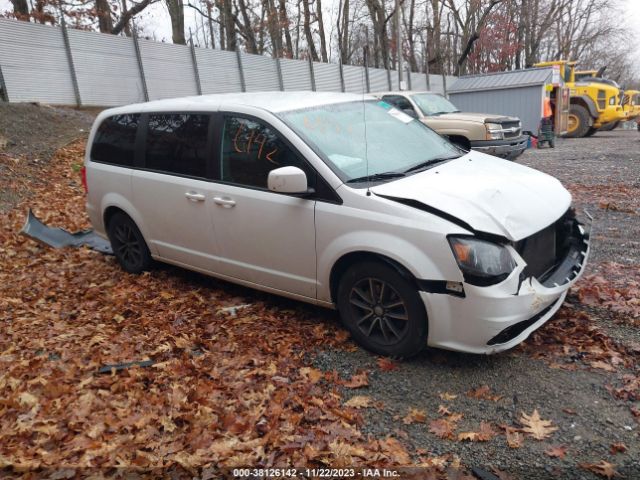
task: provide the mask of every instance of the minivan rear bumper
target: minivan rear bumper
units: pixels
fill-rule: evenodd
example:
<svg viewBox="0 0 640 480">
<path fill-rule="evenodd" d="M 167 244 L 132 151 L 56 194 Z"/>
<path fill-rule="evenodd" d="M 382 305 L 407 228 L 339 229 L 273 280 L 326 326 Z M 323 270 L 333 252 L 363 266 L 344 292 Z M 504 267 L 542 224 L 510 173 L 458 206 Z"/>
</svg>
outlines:
<svg viewBox="0 0 640 480">
<path fill-rule="evenodd" d="M 484 153 L 508 159 L 514 159 L 521 155 L 527 147 L 529 137 L 526 135 L 522 135 L 515 138 L 503 140 L 493 140 L 471 141 L 470 143 L 471 149 Z"/>
</svg>

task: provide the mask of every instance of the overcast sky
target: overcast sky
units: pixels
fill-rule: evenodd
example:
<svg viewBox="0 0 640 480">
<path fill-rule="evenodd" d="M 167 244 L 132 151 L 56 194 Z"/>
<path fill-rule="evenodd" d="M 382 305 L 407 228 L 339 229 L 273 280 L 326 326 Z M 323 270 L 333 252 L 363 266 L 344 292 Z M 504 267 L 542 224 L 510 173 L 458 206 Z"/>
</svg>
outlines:
<svg viewBox="0 0 640 480">
<path fill-rule="evenodd" d="M 166 7 L 164 2 L 158 2 L 145 9 L 137 18 L 137 22 L 145 27 L 145 33 L 158 41 L 171 42 L 171 28 Z M 627 15 L 625 15 L 628 27 L 633 34 L 632 37 L 634 40 L 629 46 L 629 54 L 635 57 L 636 71 L 640 76 L 640 49 L 638 45 L 640 41 L 640 0 L 621 0 Z M 193 9 L 186 7 L 185 11 L 186 35 L 190 26 L 194 30 L 200 25 L 195 20 L 197 13 Z M 326 13 L 331 17 L 332 13 L 338 2 L 334 0 L 325 2 Z M 0 12 L 11 10 L 11 3 L 7 0 L 0 0 Z M 332 18 L 326 18 L 325 24 L 329 30 L 335 23 Z"/>
</svg>

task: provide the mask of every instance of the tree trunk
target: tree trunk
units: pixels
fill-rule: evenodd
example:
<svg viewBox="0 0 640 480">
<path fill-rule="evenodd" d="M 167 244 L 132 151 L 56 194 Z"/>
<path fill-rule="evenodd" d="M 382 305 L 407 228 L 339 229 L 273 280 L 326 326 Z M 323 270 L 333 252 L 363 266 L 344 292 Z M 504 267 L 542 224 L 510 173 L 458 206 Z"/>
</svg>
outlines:
<svg viewBox="0 0 640 480">
<path fill-rule="evenodd" d="M 114 26 L 113 27 L 112 13 L 110 5 L 108 0 L 96 0 L 95 5 L 98 19 L 99 31 L 102 33 L 112 33 Z"/>
<path fill-rule="evenodd" d="M 211 43 L 212 48 L 215 49 L 216 47 L 215 37 L 213 25 L 212 14 L 212 3 L 210 0 L 206 0 L 206 4 L 208 19 L 208 25 Z"/>
<path fill-rule="evenodd" d="M 312 34 L 311 27 L 310 10 L 308 1 L 303 0 L 304 14 L 304 21 L 303 26 L 307 43 L 308 50 L 312 60 L 315 61 L 319 61 L 318 55 L 315 46 Z"/>
<path fill-rule="evenodd" d="M 243 35 L 246 41 L 246 48 L 248 53 L 258 54 L 258 48 L 253 27 L 248 11 L 247 6 L 245 0 L 238 0 L 238 6 L 243 20 L 244 26 L 243 31 Z"/>
<path fill-rule="evenodd" d="M 29 10 L 27 0 L 11 0 L 13 7 L 13 12 L 17 20 L 29 21 Z"/>
<path fill-rule="evenodd" d="M 317 0 L 316 10 L 316 14 L 318 21 L 320 40 L 322 61 L 328 64 L 328 59 L 326 41 L 324 27 L 322 12 L 322 7 L 321 0 Z"/>
<path fill-rule="evenodd" d="M 172 33 L 173 44 L 186 44 L 184 29 L 184 6 L 181 0 L 165 0 L 171 20 Z"/>
<path fill-rule="evenodd" d="M 289 58 L 293 58 L 293 46 L 292 39 L 290 31 L 290 23 L 287 12 L 286 7 L 286 0 L 279 0 L 279 25 L 280 29 L 284 31 L 285 40 L 286 44 L 286 51 L 282 52 L 283 56 Z"/>
</svg>

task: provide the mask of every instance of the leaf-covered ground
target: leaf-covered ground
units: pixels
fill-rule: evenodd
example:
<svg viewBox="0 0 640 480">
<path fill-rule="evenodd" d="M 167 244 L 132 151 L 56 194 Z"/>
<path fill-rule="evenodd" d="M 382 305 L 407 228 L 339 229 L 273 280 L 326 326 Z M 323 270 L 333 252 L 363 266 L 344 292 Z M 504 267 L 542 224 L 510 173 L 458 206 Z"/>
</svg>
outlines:
<svg viewBox="0 0 640 480">
<path fill-rule="evenodd" d="M 574 291 L 558 315 L 521 347 L 505 354 L 487 358 L 431 350 L 407 363 L 379 358 L 355 347 L 332 313 L 169 267 L 159 267 L 140 277 L 124 273 L 112 258 L 86 249 L 48 249 L 18 234 L 29 206 L 44 222 L 73 231 L 88 227 L 79 172 L 85 142 L 82 138 L 57 151 L 51 162 L 32 163 L 27 155 L 0 153 L 1 190 L 15 193 L 16 203 L 0 213 L 0 475 L 73 477 L 100 472 L 107 476 L 137 471 L 217 478 L 221 467 L 383 466 L 424 467 L 415 478 L 471 478 L 473 466 L 496 473 L 500 478 L 611 478 L 617 475 L 640 477 L 638 427 L 640 412 L 637 329 L 640 322 L 638 255 L 632 263 L 603 258 Z M 616 197 L 607 204 L 606 188 L 600 186 L 602 198 L 592 198 L 587 188 L 580 194 L 602 211 L 624 214 L 638 226 L 638 196 Z M 145 361 L 144 365 L 120 369 L 107 367 Z M 638 188 L 632 184 L 614 191 Z"/>
</svg>

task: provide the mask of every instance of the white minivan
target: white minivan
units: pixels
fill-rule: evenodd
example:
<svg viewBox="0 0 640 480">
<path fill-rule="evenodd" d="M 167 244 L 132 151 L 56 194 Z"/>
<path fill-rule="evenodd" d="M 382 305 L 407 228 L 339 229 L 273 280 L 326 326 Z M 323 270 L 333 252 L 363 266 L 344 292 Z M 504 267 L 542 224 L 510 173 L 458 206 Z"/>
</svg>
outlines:
<svg viewBox="0 0 640 480">
<path fill-rule="evenodd" d="M 91 130 L 85 163 L 88 214 L 97 233 L 108 237 L 121 267 L 134 274 L 148 269 L 154 259 L 255 288 L 338 310 L 347 329 L 363 347 L 384 355 L 407 357 L 428 346 L 478 353 L 490 353 L 512 348 L 545 322 L 560 308 L 567 292 L 583 272 L 589 251 L 589 219 L 580 224 L 571 206 L 571 196 L 555 178 L 535 170 L 474 151 L 464 152 L 418 121 L 374 97 L 340 93 L 272 92 L 201 96 L 150 102 L 102 111 Z"/>
</svg>

